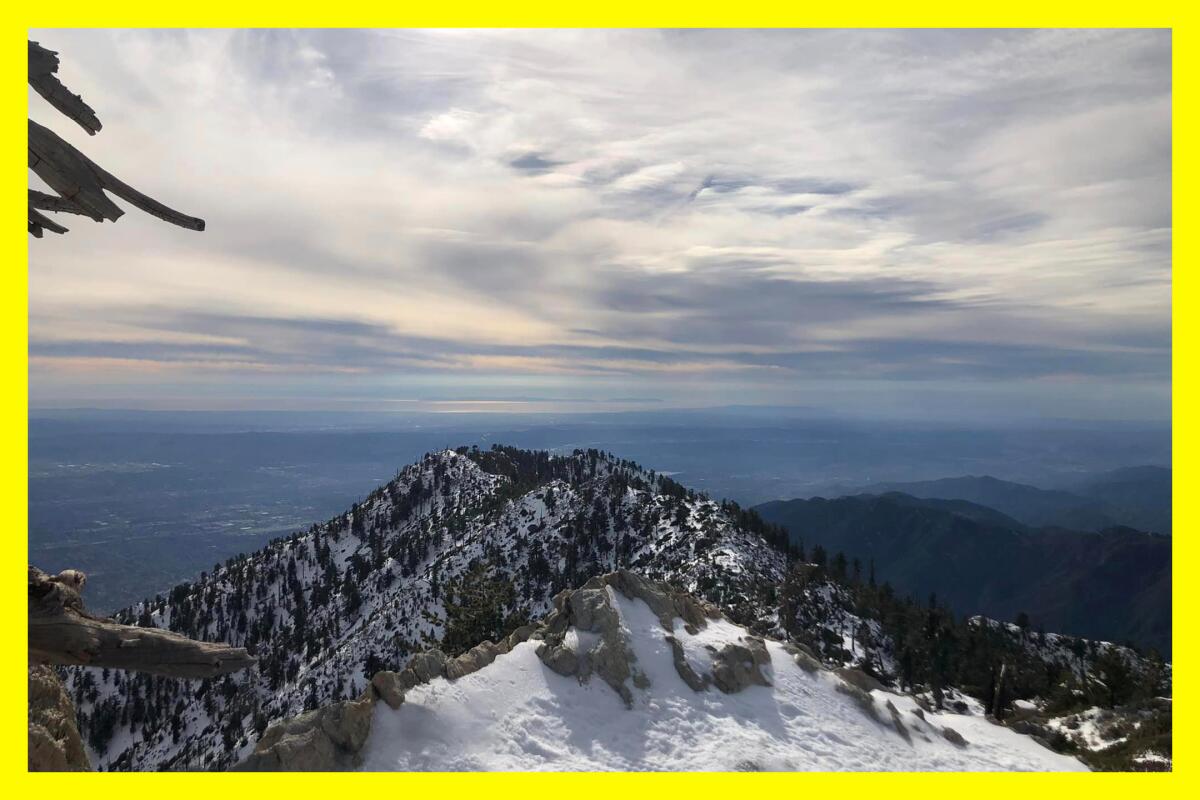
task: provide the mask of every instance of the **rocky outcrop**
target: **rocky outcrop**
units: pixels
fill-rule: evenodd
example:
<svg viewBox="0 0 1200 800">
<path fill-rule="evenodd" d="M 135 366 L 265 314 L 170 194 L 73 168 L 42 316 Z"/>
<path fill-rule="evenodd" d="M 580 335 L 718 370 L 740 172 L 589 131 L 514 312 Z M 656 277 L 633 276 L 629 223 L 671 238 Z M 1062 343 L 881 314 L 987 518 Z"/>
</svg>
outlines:
<svg viewBox="0 0 1200 800">
<path fill-rule="evenodd" d="M 359 754 L 369 735 L 375 697 L 369 689 L 362 697 L 353 701 L 342 701 L 301 715 L 269 727 L 250 756 L 233 769 L 241 771 L 338 771 L 352 769 L 360 764 Z"/>
<path fill-rule="evenodd" d="M 87 771 L 91 770 L 76 722 L 75 709 L 59 678 L 49 666 L 31 665 L 29 669 L 28 714 L 28 771 Z"/>
<path fill-rule="evenodd" d="M 542 640 L 536 653 L 548 667 L 562 675 L 574 675 L 582 682 L 588 681 L 593 673 L 605 681 L 621 698 L 627 707 L 632 705 L 632 693 L 627 681 L 638 675 L 637 682 L 649 683 L 632 664 L 636 660 L 622 628 L 620 616 L 609 595 L 609 585 L 618 582 L 619 572 L 590 579 L 581 589 L 561 593 L 554 598 L 555 609 L 548 615 L 540 632 Z M 597 635 L 593 644 L 581 653 L 566 643 L 566 632 L 571 628 L 578 632 Z M 631 587 L 634 582 L 627 579 L 623 583 Z"/>
</svg>

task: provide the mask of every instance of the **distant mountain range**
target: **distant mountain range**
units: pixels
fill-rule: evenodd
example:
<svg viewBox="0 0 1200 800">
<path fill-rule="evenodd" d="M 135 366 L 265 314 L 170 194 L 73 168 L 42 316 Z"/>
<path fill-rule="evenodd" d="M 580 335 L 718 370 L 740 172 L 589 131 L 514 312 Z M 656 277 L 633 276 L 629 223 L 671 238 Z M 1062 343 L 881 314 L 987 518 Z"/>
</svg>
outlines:
<svg viewBox="0 0 1200 800">
<path fill-rule="evenodd" d="M 1115 526 L 1096 533 L 1052 527 L 1034 528 L 990 508 L 963 500 L 926 500 L 899 493 L 884 494 L 769 502 L 754 508 L 765 520 L 787 528 L 793 544 L 801 544 L 810 552 L 818 545 L 830 554 L 839 551 L 870 564 L 903 593 L 935 594 L 961 613 L 976 613 L 1010 621 L 1023 611 L 1030 615 L 1033 625 L 1080 636 L 1138 643 L 1169 656 L 1171 644 L 1171 538 Z M 1015 494 L 993 479 L 960 479 L 932 484 L 988 486 L 998 483 L 1011 501 Z"/>
<path fill-rule="evenodd" d="M 867 485 L 847 494 L 899 492 L 923 499 L 963 500 L 998 510 L 1020 522 L 1033 527 L 1059 527 L 1077 530 L 1098 531 L 1119 525 L 1167 535 L 1172 534 L 1172 471 L 1168 468 L 1153 466 L 1139 466 L 1104 472 L 1077 479 L 1054 489 L 1047 489 L 985 476 L 966 476 L 914 482 L 884 482 Z"/>
</svg>

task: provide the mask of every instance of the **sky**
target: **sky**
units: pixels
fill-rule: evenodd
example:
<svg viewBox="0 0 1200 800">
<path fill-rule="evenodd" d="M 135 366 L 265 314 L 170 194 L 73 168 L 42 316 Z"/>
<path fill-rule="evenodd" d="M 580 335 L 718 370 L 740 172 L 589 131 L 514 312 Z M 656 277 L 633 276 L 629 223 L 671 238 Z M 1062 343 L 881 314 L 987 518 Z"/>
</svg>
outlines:
<svg viewBox="0 0 1200 800">
<path fill-rule="evenodd" d="M 208 223 L 203 233 L 175 228 L 131 208 L 116 224 L 66 217 L 69 234 L 30 241 L 30 407 L 61 408 L 582 411 L 744 405 L 804 406 L 881 417 L 1167 420 L 1170 416 L 1171 294 L 1171 39 L 1165 31 L 321 31 L 152 31 L 44 30 L 29 37 L 61 55 L 60 78 L 95 109 L 104 127 L 92 138 L 30 91 L 30 114 L 135 188 Z"/>
</svg>

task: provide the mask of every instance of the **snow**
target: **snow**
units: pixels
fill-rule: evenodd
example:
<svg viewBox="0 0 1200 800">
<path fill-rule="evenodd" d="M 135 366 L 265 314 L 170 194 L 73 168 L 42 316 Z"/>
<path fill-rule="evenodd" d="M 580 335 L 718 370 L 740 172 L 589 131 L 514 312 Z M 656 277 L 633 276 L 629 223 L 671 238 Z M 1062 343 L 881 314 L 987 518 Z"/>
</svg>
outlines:
<svg viewBox="0 0 1200 800">
<path fill-rule="evenodd" d="M 1063 732 L 1067 737 L 1092 750 L 1100 750 L 1125 741 L 1128 737 L 1115 735 L 1113 730 L 1121 720 L 1113 711 L 1095 706 L 1080 712 L 1048 720 L 1047 724 L 1050 728 Z"/>
<path fill-rule="evenodd" d="M 1085 770 L 1084 765 L 1074 758 L 1053 753 L 1031 739 L 979 717 L 927 712 L 921 721 L 913 698 L 881 691 L 872 694 L 883 722 L 870 718 L 853 699 L 835 689 L 839 679 L 825 670 L 809 673 L 797 666 L 780 643 L 768 641 L 770 687 L 752 686 L 738 693 L 694 692 L 677 675 L 662 625 L 644 602 L 612 594 L 636 657 L 635 667 L 651 679 L 648 689 L 633 688 L 633 707 L 628 710 L 615 692 L 597 677 L 585 684 L 550 671 L 536 656 L 537 641 L 523 643 L 482 670 L 454 681 L 439 678 L 411 690 L 399 710 L 377 705 L 362 769 L 370 771 L 613 770 L 637 771 L 814 770 L 884 771 L 943 770 Z M 719 646 L 747 633 L 726 620 L 714 621 L 692 637 L 677 619 L 673 634 L 683 645 L 688 662 L 708 672 L 708 645 Z M 888 699 L 896 706 L 911 736 L 908 741 L 892 726 L 884 704 Z M 941 727 L 950 726 L 968 741 L 967 747 L 957 747 L 941 736 Z"/>
</svg>

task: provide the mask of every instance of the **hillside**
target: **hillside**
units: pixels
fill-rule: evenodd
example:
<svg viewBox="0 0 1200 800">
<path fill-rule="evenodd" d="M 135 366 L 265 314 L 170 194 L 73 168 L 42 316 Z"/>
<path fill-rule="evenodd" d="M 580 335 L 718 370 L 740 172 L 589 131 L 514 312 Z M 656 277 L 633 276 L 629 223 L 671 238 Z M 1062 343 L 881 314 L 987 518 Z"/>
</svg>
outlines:
<svg viewBox="0 0 1200 800">
<path fill-rule="evenodd" d="M 931 592 L 961 613 L 1011 620 L 1024 611 L 1035 626 L 1080 636 L 1154 647 L 1169 657 L 1171 642 L 1171 539 L 1117 527 L 1095 534 L 1057 529 L 1033 530 L 982 515 L 893 495 L 862 495 L 829 500 L 821 498 L 767 503 L 755 508 L 765 520 L 787 528 L 794 544 L 836 552 L 870 563 L 900 591 L 926 598 Z"/>
</svg>

